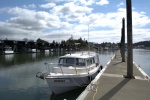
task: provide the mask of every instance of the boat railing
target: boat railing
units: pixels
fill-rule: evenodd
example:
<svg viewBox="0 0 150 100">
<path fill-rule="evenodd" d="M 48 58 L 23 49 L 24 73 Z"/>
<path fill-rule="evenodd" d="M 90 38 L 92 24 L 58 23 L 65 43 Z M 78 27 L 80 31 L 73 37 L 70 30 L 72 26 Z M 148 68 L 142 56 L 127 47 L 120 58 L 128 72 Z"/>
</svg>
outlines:
<svg viewBox="0 0 150 100">
<path fill-rule="evenodd" d="M 46 66 L 46 70 L 47 68 L 49 73 L 52 72 L 52 68 L 57 66 L 56 65 L 58 65 L 58 63 L 44 63 Z M 55 65 L 55 66 L 54 66 L 54 65 Z"/>
<path fill-rule="evenodd" d="M 66 69 L 71 68 L 73 68 L 71 69 L 75 71 L 71 72 L 75 74 L 84 73 L 82 72 L 87 73 L 91 70 L 91 67 L 87 66 L 88 67 L 82 66 L 78 66 L 75 64 L 69 64 L 63 63 L 65 64 L 60 63 L 62 64 L 58 63 L 45 63 L 47 70 L 48 68 L 49 73 L 59 73 L 63 74 L 67 73 L 71 73 L 70 69 L 68 70 Z M 56 69 L 60 69 L 58 70 L 56 72 Z"/>
</svg>

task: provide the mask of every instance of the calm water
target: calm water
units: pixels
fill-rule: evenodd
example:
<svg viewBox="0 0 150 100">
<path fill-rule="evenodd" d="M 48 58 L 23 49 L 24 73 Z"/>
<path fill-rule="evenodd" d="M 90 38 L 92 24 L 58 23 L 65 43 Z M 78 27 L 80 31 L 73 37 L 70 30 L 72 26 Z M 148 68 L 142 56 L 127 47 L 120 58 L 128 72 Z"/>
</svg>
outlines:
<svg viewBox="0 0 150 100">
<path fill-rule="evenodd" d="M 134 62 L 138 64 L 139 66 L 140 64 L 140 66 L 150 77 L 150 50 L 140 49 L 134 49 L 133 52 L 133 56 Z"/>
<path fill-rule="evenodd" d="M 78 96 L 84 89 L 85 88 L 81 88 L 58 96 L 54 95 L 52 95 L 52 93 L 47 84 L 45 80 L 41 80 L 41 79 L 35 77 L 37 72 L 46 72 L 46 68 L 44 64 L 46 62 L 55 62 L 57 63 L 58 58 L 58 54 L 52 53 L 46 53 L 48 54 L 42 53 L 31 53 L 27 54 L 16 54 L 4 55 L 0 55 L 0 100 L 61 100 L 65 99 L 69 100 L 73 100 L 78 97 Z M 147 73 L 147 74 L 150 73 L 150 67 L 149 69 L 150 61 L 150 50 L 134 50 L 134 61 L 142 67 Z M 110 51 L 106 51 L 104 52 L 100 52 L 100 61 L 103 66 L 108 62 L 115 52 Z M 65 53 L 63 53 L 59 55 L 63 55 Z"/>
</svg>

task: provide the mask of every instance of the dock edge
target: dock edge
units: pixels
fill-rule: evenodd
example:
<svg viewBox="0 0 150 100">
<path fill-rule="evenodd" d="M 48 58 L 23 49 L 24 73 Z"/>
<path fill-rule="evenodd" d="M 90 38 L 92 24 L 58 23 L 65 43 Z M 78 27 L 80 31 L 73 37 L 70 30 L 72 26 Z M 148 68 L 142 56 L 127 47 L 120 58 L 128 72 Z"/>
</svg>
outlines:
<svg viewBox="0 0 150 100">
<path fill-rule="evenodd" d="M 78 97 L 76 100 L 83 100 L 89 92 L 89 91 L 93 91 L 88 89 L 92 86 L 92 84 L 98 83 L 97 82 L 98 80 L 101 76 L 108 66 L 113 58 L 115 58 L 116 54 L 114 54 L 114 55 L 111 59 L 111 60 L 109 60 L 105 66 L 98 74 L 94 79 L 94 80 L 91 81 L 91 82 L 85 89 Z"/>
</svg>

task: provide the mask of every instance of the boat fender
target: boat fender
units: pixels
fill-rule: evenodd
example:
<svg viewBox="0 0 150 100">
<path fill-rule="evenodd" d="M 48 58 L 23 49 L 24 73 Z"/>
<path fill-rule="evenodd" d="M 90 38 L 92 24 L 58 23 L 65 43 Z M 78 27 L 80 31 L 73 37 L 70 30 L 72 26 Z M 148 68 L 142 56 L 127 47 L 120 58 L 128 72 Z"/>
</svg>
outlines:
<svg viewBox="0 0 150 100">
<path fill-rule="evenodd" d="M 92 80 L 92 76 L 88 76 L 89 82 L 93 81 Z"/>
<path fill-rule="evenodd" d="M 39 71 L 36 75 L 36 77 L 40 78 L 38 77 L 40 77 L 42 73 L 40 72 Z"/>
<path fill-rule="evenodd" d="M 36 75 L 36 77 L 43 79 L 45 79 L 45 78 L 47 75 L 47 73 L 38 72 Z"/>
<path fill-rule="evenodd" d="M 99 64 L 100 63 L 96 63 L 96 68 Z"/>
<path fill-rule="evenodd" d="M 101 65 L 100 67 L 102 71 L 103 67 L 103 66 Z"/>
</svg>

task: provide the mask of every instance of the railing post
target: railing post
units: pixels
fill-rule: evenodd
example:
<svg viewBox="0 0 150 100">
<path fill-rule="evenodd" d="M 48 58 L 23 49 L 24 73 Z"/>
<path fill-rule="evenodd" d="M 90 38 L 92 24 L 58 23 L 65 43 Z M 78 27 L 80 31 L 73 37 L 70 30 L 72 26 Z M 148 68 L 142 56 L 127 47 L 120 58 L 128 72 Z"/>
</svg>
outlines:
<svg viewBox="0 0 150 100">
<path fill-rule="evenodd" d="M 127 18 L 127 50 L 128 48 L 127 55 L 127 78 L 132 78 L 133 76 L 133 57 L 132 42 L 132 7 L 131 0 L 126 0 L 126 4 Z"/>
</svg>

